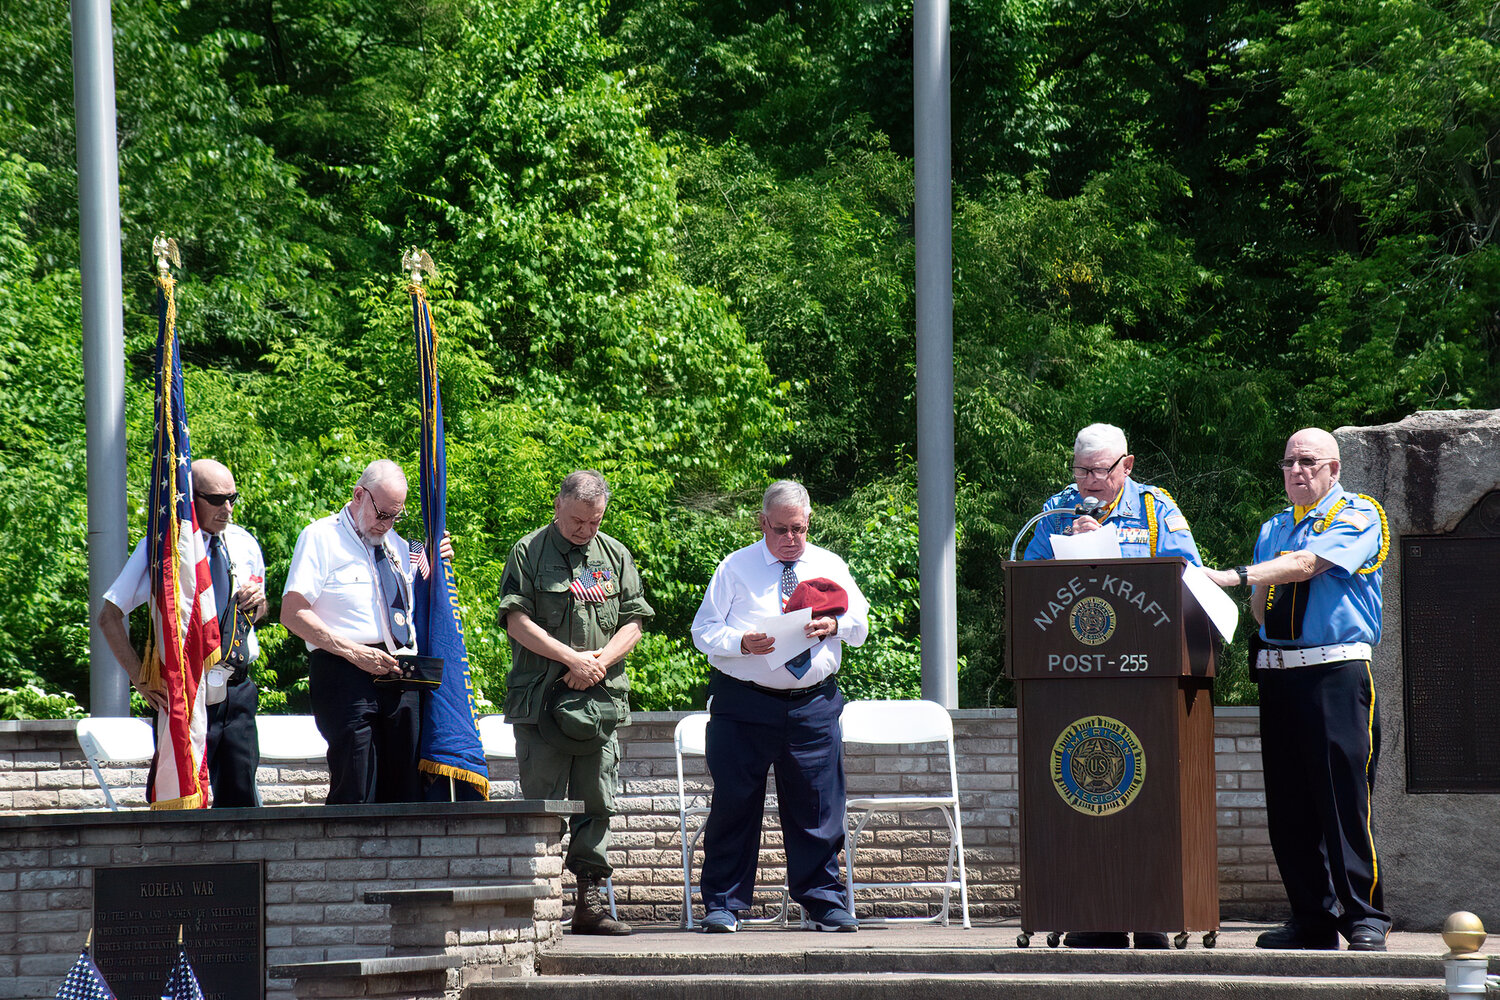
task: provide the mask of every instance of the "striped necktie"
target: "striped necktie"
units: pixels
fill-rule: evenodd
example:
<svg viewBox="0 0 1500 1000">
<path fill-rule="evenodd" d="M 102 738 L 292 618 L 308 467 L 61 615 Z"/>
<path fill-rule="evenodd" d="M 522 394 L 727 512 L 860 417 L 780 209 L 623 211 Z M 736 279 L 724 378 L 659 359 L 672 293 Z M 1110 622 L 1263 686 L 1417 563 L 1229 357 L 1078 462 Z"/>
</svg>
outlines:
<svg viewBox="0 0 1500 1000">
<path fill-rule="evenodd" d="M 795 561 L 782 561 L 783 568 L 780 585 L 781 603 L 784 609 L 795 590 L 798 582 L 795 570 Z M 805 650 L 783 665 L 796 677 L 800 679 L 810 670 L 810 650 Z"/>
</svg>

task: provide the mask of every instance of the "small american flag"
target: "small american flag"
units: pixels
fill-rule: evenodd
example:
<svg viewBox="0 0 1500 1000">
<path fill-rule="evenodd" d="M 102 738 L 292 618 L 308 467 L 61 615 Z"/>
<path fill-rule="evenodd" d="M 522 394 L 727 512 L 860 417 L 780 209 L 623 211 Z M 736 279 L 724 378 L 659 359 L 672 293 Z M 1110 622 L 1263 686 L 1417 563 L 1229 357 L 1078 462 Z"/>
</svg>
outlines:
<svg viewBox="0 0 1500 1000">
<path fill-rule="evenodd" d="M 609 570 L 605 569 L 585 570 L 581 576 L 572 580 L 569 590 L 581 601 L 592 603 L 602 603 L 608 598 L 603 586 L 610 578 Z"/>
<path fill-rule="evenodd" d="M 410 564 L 422 578 L 426 579 L 430 573 L 430 564 L 424 543 L 414 540 L 410 545 Z"/>
<path fill-rule="evenodd" d="M 188 961 L 185 951 L 180 949 L 178 962 L 171 972 L 163 989 L 162 1000 L 205 1000 L 200 984 Z"/>
<path fill-rule="evenodd" d="M 64 980 L 55 996 L 55 1000 L 117 1000 L 105 982 L 100 972 L 85 948 Z"/>
</svg>

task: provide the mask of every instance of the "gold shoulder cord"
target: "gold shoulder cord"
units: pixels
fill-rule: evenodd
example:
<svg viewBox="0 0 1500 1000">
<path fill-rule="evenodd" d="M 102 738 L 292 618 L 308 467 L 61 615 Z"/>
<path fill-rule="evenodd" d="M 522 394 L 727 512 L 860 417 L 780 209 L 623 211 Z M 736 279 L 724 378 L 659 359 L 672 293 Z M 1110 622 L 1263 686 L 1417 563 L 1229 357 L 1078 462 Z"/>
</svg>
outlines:
<svg viewBox="0 0 1500 1000">
<path fill-rule="evenodd" d="M 1144 502 L 1148 524 L 1149 555 L 1154 558 L 1157 554 L 1158 526 L 1155 507 L 1155 500 L 1153 494 L 1148 490 L 1143 493 Z"/>
<path fill-rule="evenodd" d="M 1379 517 L 1381 528 L 1381 545 L 1374 563 L 1357 571 L 1357 575 L 1369 575 L 1380 569 L 1388 555 L 1390 543 L 1390 533 L 1387 517 L 1380 503 L 1368 495 L 1358 494 L 1359 498 L 1369 502 L 1375 509 Z M 1328 529 L 1334 522 L 1338 513 L 1349 503 L 1348 497 L 1343 497 L 1313 527 L 1314 532 L 1320 533 Z M 1269 609 L 1274 599 L 1275 585 L 1269 585 L 1267 589 L 1265 608 Z"/>
</svg>

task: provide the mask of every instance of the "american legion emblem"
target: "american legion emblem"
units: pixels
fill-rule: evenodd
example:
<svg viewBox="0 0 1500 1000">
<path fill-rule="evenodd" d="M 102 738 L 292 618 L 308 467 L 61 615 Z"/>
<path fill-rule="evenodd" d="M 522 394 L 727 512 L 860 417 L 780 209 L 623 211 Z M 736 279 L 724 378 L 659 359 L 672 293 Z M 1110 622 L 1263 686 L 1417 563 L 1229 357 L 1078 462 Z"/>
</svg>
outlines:
<svg viewBox="0 0 1500 1000">
<path fill-rule="evenodd" d="M 1112 636 L 1118 622 L 1118 616 L 1110 603 L 1100 597 L 1091 596 L 1080 599 L 1074 606 L 1069 616 L 1069 625 L 1075 637 L 1087 646 L 1096 646 L 1105 642 Z"/>
<path fill-rule="evenodd" d="M 1118 720 L 1107 716 L 1097 715 L 1078 719 L 1064 729 L 1052 748 L 1050 763 L 1051 776 L 1057 792 L 1071 808 L 1093 817 L 1107 815 L 1124 809 L 1134 800 L 1143 785 L 1146 774 L 1146 759 L 1141 743 L 1129 727 Z"/>
</svg>

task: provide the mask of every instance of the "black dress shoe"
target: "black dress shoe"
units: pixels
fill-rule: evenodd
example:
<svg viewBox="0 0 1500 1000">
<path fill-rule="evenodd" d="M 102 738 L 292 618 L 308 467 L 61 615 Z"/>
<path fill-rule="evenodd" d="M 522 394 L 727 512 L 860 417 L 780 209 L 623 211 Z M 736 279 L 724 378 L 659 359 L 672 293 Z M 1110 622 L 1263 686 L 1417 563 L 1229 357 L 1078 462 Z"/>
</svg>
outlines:
<svg viewBox="0 0 1500 1000">
<path fill-rule="evenodd" d="M 1294 922 L 1289 922 L 1283 926 L 1264 932 L 1257 937 L 1256 947 L 1264 949 L 1299 950 L 1337 950 L 1339 943 L 1338 933 L 1333 930 L 1319 931 L 1311 931 Z"/>
<path fill-rule="evenodd" d="M 1167 934 L 1159 932 L 1138 932 L 1133 933 L 1134 945 L 1135 949 L 1168 949 L 1170 945 Z"/>
<path fill-rule="evenodd" d="M 1081 948 L 1114 949 L 1129 948 L 1130 944 L 1129 934 L 1125 932 L 1069 932 L 1065 935 L 1063 943 L 1066 948 Z"/>
<path fill-rule="evenodd" d="M 1364 927 L 1354 929 L 1349 936 L 1348 951 L 1383 952 L 1387 951 L 1386 937 L 1383 933 L 1376 929 Z"/>
</svg>

